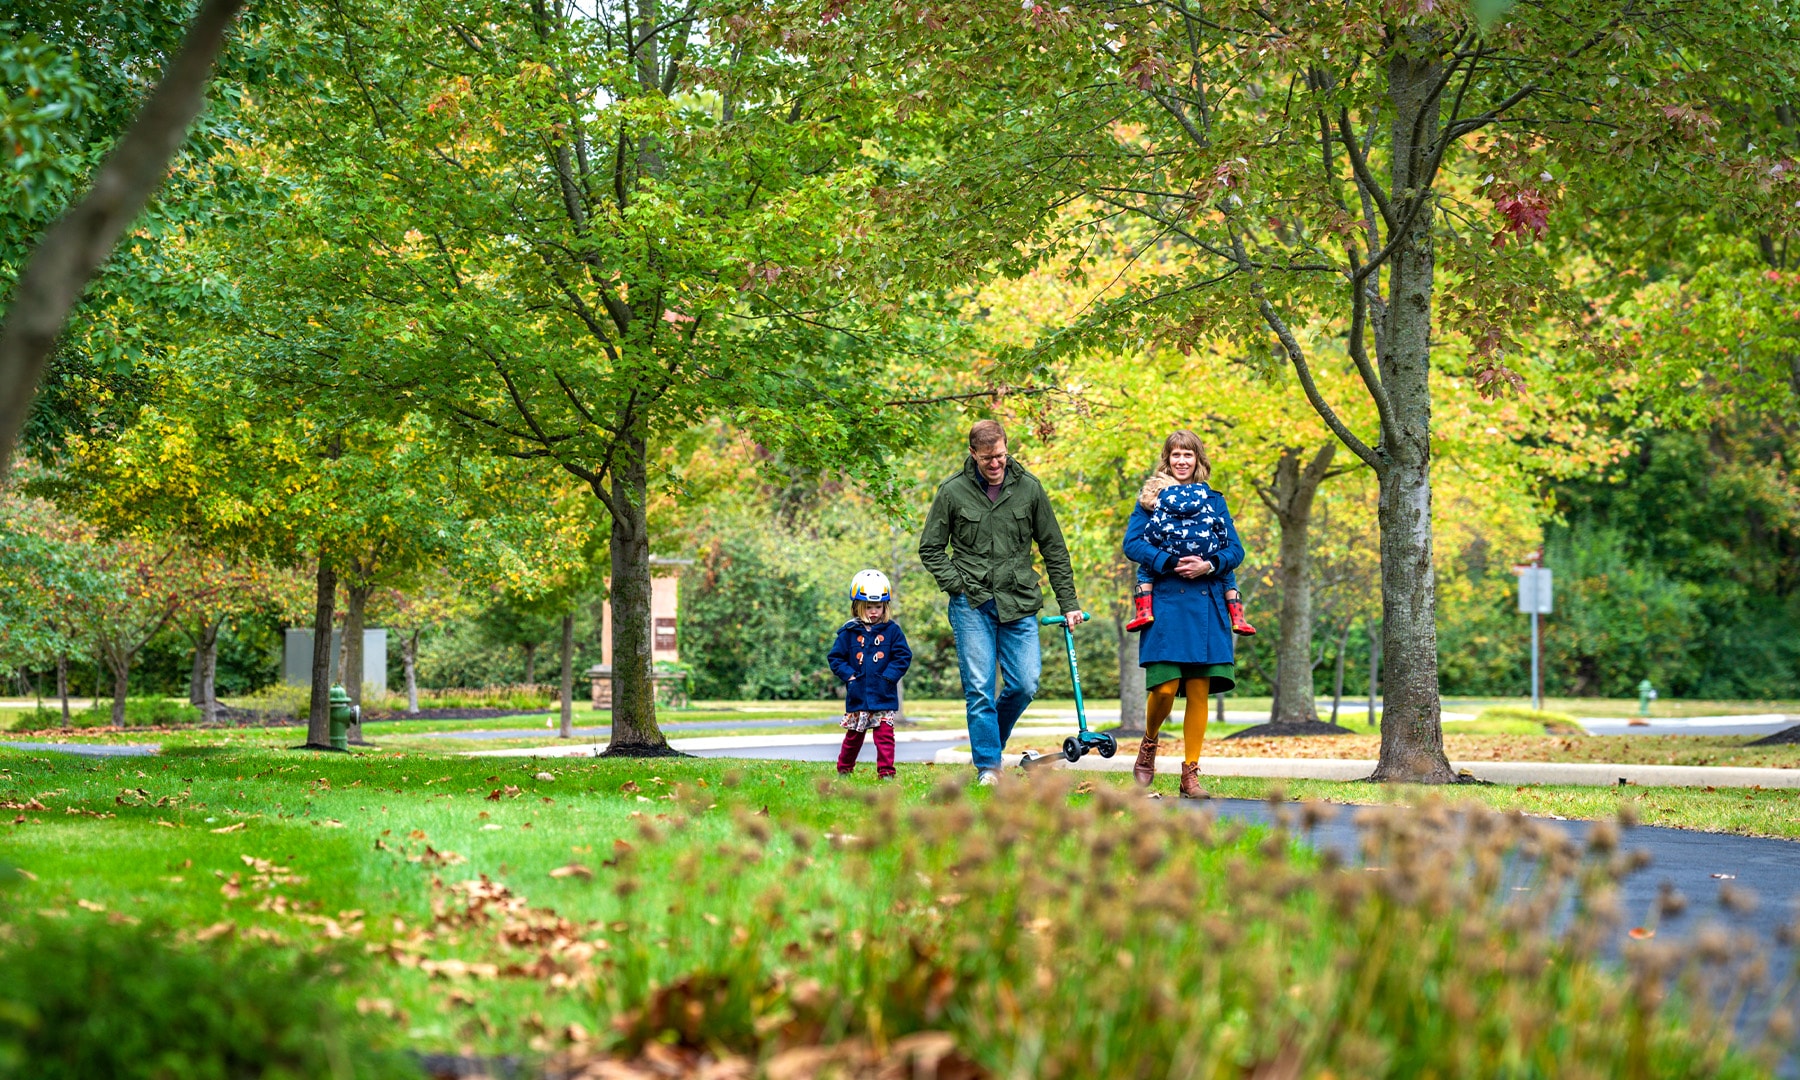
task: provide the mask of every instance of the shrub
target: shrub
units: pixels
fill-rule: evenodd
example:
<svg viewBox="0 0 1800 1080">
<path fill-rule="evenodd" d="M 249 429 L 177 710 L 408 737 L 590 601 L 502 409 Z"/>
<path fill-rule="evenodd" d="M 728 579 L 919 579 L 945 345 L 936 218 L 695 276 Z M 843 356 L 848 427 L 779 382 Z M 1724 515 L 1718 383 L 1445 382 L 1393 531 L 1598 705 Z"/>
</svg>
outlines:
<svg viewBox="0 0 1800 1080">
<path fill-rule="evenodd" d="M 127 698 L 125 709 L 125 726 L 177 726 L 197 723 L 200 715 L 197 707 L 162 697 Z M 105 727 L 111 724 L 111 701 L 102 699 L 88 709 L 73 711 L 69 719 L 72 726 L 82 728 Z M 17 725 L 20 730 L 39 730 L 63 727 L 61 707 L 41 705 Z"/>
<path fill-rule="evenodd" d="M 339 974 L 334 962 L 314 956 L 217 944 L 180 946 L 150 928 L 44 921 L 15 924 L 0 942 L 0 965 L 9 975 L 0 985 L 0 1079 L 85 1080 L 96 1077 L 198 1080 L 418 1076 L 406 1061 L 370 1052 L 362 1020 L 339 1004 L 332 989 Z"/>
<path fill-rule="evenodd" d="M 1573 716 L 1560 712 L 1545 710 L 1535 710 L 1521 706 L 1497 706 L 1486 709 L 1477 717 L 1477 721 L 1521 721 L 1540 724 L 1546 733 L 1562 735 L 1584 735 L 1585 731 Z"/>
<path fill-rule="evenodd" d="M 256 714 L 270 719 L 283 718 L 299 720 L 307 716 L 310 706 L 310 687 L 277 682 L 250 694 L 232 698 L 224 703 L 234 710 Z"/>
</svg>

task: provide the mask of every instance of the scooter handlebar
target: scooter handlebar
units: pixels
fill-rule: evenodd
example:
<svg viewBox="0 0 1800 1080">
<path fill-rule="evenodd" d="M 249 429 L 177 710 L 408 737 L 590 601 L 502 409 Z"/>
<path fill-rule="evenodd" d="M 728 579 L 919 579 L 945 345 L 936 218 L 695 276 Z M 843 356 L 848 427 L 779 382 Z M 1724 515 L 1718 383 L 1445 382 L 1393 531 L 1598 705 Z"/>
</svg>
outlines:
<svg viewBox="0 0 1800 1080">
<path fill-rule="evenodd" d="M 1062 615 L 1056 615 L 1052 616 L 1040 616 L 1039 620 L 1041 625 L 1058 625 L 1066 623 L 1066 616 Z M 1084 612 L 1081 613 L 1083 620 L 1088 620 L 1092 617 Z"/>
</svg>

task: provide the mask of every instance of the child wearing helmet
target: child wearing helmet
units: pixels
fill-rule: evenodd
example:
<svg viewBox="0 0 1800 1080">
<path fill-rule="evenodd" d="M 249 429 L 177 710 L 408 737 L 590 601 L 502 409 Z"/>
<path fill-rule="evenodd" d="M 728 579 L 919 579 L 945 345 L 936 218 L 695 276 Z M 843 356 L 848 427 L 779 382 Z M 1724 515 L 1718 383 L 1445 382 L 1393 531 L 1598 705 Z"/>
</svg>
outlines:
<svg viewBox="0 0 1800 1080">
<path fill-rule="evenodd" d="M 827 659 L 833 673 L 846 683 L 845 715 L 840 725 L 846 730 L 837 764 L 839 776 L 851 774 L 868 732 L 874 732 L 877 755 L 877 776 L 888 781 L 896 776 L 894 723 L 900 705 L 896 686 L 910 664 L 911 653 L 900 625 L 888 618 L 892 592 L 887 577 L 878 570 L 866 569 L 855 574 L 850 591 L 852 618 L 842 626 Z"/>
</svg>

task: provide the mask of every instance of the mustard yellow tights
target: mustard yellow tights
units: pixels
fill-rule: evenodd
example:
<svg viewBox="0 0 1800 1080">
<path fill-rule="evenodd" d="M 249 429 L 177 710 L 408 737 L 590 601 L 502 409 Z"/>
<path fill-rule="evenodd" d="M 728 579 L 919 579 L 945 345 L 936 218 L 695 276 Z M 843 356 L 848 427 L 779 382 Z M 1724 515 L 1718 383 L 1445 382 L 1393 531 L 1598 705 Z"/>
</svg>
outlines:
<svg viewBox="0 0 1800 1080">
<path fill-rule="evenodd" d="M 1184 761 L 1188 763 L 1196 762 L 1201 755 L 1201 749 L 1208 721 L 1209 677 L 1185 679 L 1186 701 L 1183 720 Z M 1180 680 L 1170 680 L 1149 689 L 1146 706 L 1146 728 L 1148 736 L 1153 740 L 1172 711 Z"/>
</svg>

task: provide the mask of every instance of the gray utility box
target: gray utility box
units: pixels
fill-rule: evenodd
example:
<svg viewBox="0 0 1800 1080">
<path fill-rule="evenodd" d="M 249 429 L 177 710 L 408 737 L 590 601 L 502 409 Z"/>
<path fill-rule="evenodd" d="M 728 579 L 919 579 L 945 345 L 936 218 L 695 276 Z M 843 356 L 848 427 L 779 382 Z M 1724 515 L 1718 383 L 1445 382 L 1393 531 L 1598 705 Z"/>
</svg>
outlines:
<svg viewBox="0 0 1800 1080">
<path fill-rule="evenodd" d="M 310 686 L 314 631 L 310 629 L 287 628 L 284 635 L 283 662 L 283 681 L 289 685 Z M 363 686 L 381 693 L 387 692 L 387 629 L 364 629 L 363 634 Z M 332 658 L 332 682 L 336 683 L 342 644 L 342 631 L 334 630 L 331 636 Z"/>
</svg>

